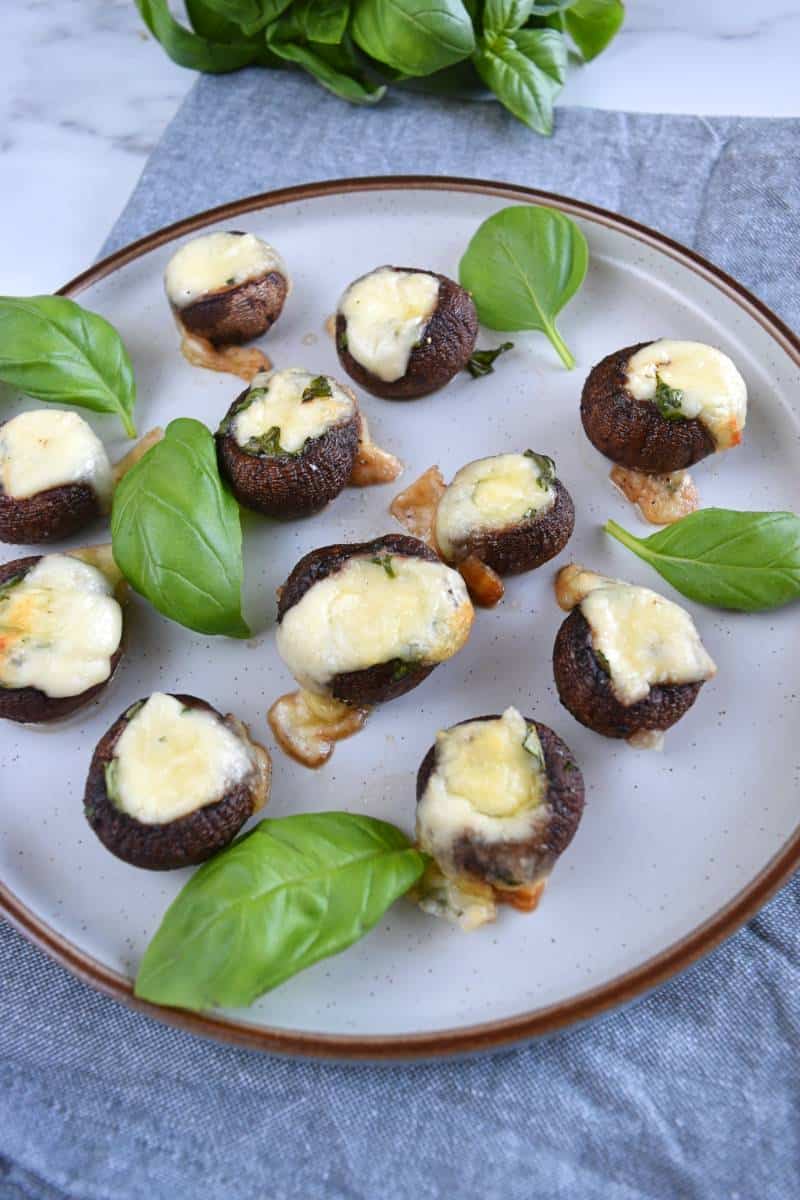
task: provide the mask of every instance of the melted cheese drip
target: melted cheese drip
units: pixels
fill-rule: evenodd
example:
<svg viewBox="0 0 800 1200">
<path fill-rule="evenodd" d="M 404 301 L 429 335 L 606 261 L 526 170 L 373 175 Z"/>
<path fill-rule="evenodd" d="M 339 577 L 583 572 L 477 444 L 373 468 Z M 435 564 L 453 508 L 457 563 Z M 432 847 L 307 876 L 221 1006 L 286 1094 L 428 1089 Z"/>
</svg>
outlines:
<svg viewBox="0 0 800 1200">
<path fill-rule="evenodd" d="M 698 418 L 708 429 L 718 450 L 728 449 L 740 442 L 746 419 L 747 395 L 745 382 L 731 359 L 716 348 L 698 342 L 661 340 L 643 347 L 630 358 L 627 365 L 627 390 L 637 400 L 655 400 L 657 377 L 666 385 L 682 392 L 681 411 L 686 418 Z"/>
<path fill-rule="evenodd" d="M 708 680 L 716 673 L 716 666 L 704 648 L 691 616 L 684 609 L 649 589 L 595 576 L 595 582 L 580 601 L 580 608 L 590 627 L 594 650 L 605 657 L 609 667 L 613 689 L 621 704 L 630 705 L 645 698 L 654 684 L 683 684 Z M 583 578 L 588 581 L 592 576 L 587 572 Z"/>
<path fill-rule="evenodd" d="M 165 272 L 165 285 L 169 301 L 179 309 L 210 293 L 260 277 L 274 271 L 287 277 L 286 269 L 282 259 L 272 246 L 254 235 L 217 232 L 201 236 L 183 244 L 170 259 Z"/>
<path fill-rule="evenodd" d="M 327 376 L 332 395 L 303 401 L 302 395 L 316 377 L 311 372 L 298 368 L 290 368 L 270 374 L 259 374 L 252 380 L 251 391 L 267 389 L 234 417 L 232 424 L 232 433 L 239 446 L 245 447 L 250 438 L 258 438 L 277 426 L 280 431 L 279 443 L 284 450 L 294 452 L 302 449 L 307 439 L 319 437 L 333 426 L 350 418 L 355 410 L 355 397 Z"/>
<path fill-rule="evenodd" d="M 439 282 L 435 276 L 421 272 L 406 272 L 383 266 L 355 281 L 345 292 L 339 304 L 339 311 L 346 320 L 347 349 L 354 359 L 374 376 L 386 382 L 395 381 L 405 376 L 411 351 L 421 338 L 438 302 Z"/>
<path fill-rule="evenodd" d="M 42 558 L 18 583 L 0 589 L 0 685 L 9 688 L 35 687 L 51 698 L 74 696 L 108 679 L 111 672 L 111 659 L 119 647 L 122 634 L 122 611 L 112 594 L 113 584 L 96 568 L 67 555 L 53 554 Z"/>
<path fill-rule="evenodd" d="M 214 714 L 204 710 L 185 707 L 176 697 L 154 692 L 127 724 L 114 749 L 113 800 L 121 810 L 144 824 L 165 824 L 217 801 L 256 768 L 249 746 Z"/>
<path fill-rule="evenodd" d="M 297 603 L 286 612 L 277 630 L 277 649 L 299 683 L 312 692 L 325 692 L 333 676 L 397 659 L 405 662 L 435 664 L 452 656 L 465 644 L 474 615 L 463 580 L 455 571 L 441 563 L 399 555 L 391 555 L 391 576 L 381 563 L 365 557 L 350 558 L 339 570 L 311 586 Z"/>
<path fill-rule="evenodd" d="M 542 487 L 539 482 L 540 469 L 533 459 L 523 454 L 512 453 L 481 459 L 466 465 L 458 471 L 439 502 L 435 523 L 436 541 L 446 559 L 453 561 L 469 535 L 478 530 L 499 530 L 518 524 L 528 515 L 534 516 L 553 507 L 555 492 L 551 486 Z"/>
<path fill-rule="evenodd" d="M 0 427 L 0 477 L 5 494 L 20 500 L 65 484 L 86 483 L 93 488 L 104 512 L 109 509 L 113 485 L 112 468 L 103 444 L 89 426 L 77 413 L 51 409 L 26 412 L 18 415 Z"/>
</svg>

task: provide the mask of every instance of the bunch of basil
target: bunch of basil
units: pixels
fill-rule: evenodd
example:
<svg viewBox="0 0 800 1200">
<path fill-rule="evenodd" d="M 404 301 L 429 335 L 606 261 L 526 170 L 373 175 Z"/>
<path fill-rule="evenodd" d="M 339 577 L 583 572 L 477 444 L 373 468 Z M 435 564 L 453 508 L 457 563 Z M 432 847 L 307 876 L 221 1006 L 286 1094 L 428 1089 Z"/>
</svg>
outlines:
<svg viewBox="0 0 800 1200">
<path fill-rule="evenodd" d="M 248 0 L 184 0 L 191 31 L 174 19 L 167 0 L 136 0 L 147 27 L 177 64 L 211 73 L 230 72 L 249 65 L 280 67 L 290 63 L 302 68 L 333 93 L 353 103 L 375 103 L 383 97 L 387 85 L 407 85 L 420 78 L 434 77 L 427 86 L 431 91 L 460 95 L 486 87 L 519 119 L 541 135 L 552 132 L 554 101 L 564 83 L 569 53 L 579 61 L 589 61 L 603 51 L 621 27 L 625 15 L 622 0 Z"/>
</svg>

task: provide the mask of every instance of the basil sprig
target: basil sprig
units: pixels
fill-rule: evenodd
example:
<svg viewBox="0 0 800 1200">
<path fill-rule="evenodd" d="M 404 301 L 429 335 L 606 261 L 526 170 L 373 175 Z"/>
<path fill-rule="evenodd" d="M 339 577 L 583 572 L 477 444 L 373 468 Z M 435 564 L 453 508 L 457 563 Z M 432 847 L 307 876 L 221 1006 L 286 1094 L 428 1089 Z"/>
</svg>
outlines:
<svg viewBox="0 0 800 1200">
<path fill-rule="evenodd" d="M 0 297 L 0 379 L 35 399 L 78 407 L 118 416 L 128 437 L 136 437 L 132 416 L 136 393 L 133 369 L 129 355 L 117 331 L 102 317 L 85 309 L 68 297 L 43 295 L 30 297 Z"/>
<path fill-rule="evenodd" d="M 746 512 L 708 507 L 693 513 L 645 538 L 638 538 L 612 520 L 606 521 L 605 530 L 653 568 L 683 595 L 702 604 L 741 611 L 758 611 L 781 606 L 800 596 L 800 517 L 790 512 Z"/>
<path fill-rule="evenodd" d="M 115 491 L 111 517 L 112 548 L 115 561 L 129 583 L 167 617 L 197 632 L 243 637 L 250 635 L 240 611 L 243 570 L 239 507 L 219 477 L 213 437 L 205 426 L 192 418 L 178 418 L 169 424 L 164 435 L 122 479 Z"/>
<path fill-rule="evenodd" d="M 561 212 L 545 206 L 522 205 L 503 208 L 484 221 L 473 236 L 460 262 L 459 275 L 461 284 L 472 294 L 481 322 L 490 328 L 503 331 L 537 330 L 546 334 L 567 368 L 574 367 L 575 360 L 556 328 L 555 317 L 582 285 L 588 265 L 588 247 L 583 233 L 573 221 Z"/>
<path fill-rule="evenodd" d="M 195 1010 L 219 1006 L 245 1006 L 320 959 L 341 952 L 371 929 L 395 900 L 407 892 L 423 872 L 427 860 L 398 828 L 374 818 L 330 811 L 265 820 L 198 869 L 168 909 L 141 962 L 135 985 L 135 995 L 155 1003 Z"/>
<path fill-rule="evenodd" d="M 494 363 L 500 355 L 512 349 L 514 344 L 509 340 L 494 348 L 474 351 L 467 362 L 466 369 L 474 379 L 484 377 L 494 371 Z"/>
</svg>

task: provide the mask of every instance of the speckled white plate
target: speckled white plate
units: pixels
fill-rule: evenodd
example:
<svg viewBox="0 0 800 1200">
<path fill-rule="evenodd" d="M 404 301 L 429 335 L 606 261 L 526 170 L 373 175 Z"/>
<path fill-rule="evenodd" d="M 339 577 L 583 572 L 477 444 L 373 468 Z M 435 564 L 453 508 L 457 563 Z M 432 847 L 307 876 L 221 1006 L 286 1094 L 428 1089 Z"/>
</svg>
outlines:
<svg viewBox="0 0 800 1200">
<path fill-rule="evenodd" d="M 374 712 L 364 733 L 340 745 L 321 772 L 305 771 L 275 747 L 265 721 L 267 707 L 292 681 L 273 648 L 274 590 L 302 554 L 317 546 L 398 531 L 387 509 L 400 485 L 346 492 L 318 517 L 281 526 L 245 512 L 246 613 L 255 634 L 249 642 L 201 637 L 163 619 L 136 596 L 129 609 L 129 650 L 110 688 L 88 709 L 60 727 L 1 727 L 0 908 L 25 933 L 85 980 L 128 1003 L 137 963 L 165 908 L 190 873 L 148 873 L 116 861 L 90 832 L 82 814 L 83 786 L 92 749 L 103 732 L 133 700 L 156 689 L 192 692 L 245 720 L 274 754 L 271 815 L 340 808 L 382 817 L 413 830 L 416 768 L 439 728 L 511 704 L 553 727 L 572 748 L 586 778 L 588 803 L 575 840 L 558 863 L 539 909 L 529 917 L 504 909 L 495 925 L 467 936 L 400 901 L 360 944 L 302 973 L 246 1011 L 196 1016 L 139 1005 L 153 1015 L 229 1041 L 286 1053 L 377 1058 L 466 1052 L 548 1032 L 619 1004 L 660 982 L 715 945 L 757 909 L 799 861 L 796 610 L 760 615 L 724 614 L 687 604 L 720 671 L 668 737 L 664 754 L 638 752 L 583 729 L 557 702 L 550 657 L 561 615 L 552 596 L 553 567 L 571 559 L 672 593 L 665 583 L 599 529 L 608 515 L 644 533 L 634 511 L 611 489 L 607 464 L 583 436 L 578 415 L 580 387 L 592 364 L 619 346 L 664 336 L 713 342 L 733 357 L 749 384 L 750 408 L 744 445 L 694 471 L 705 504 L 754 509 L 797 508 L 800 461 L 796 404 L 800 345 L 778 320 L 733 281 L 662 236 L 584 204 L 508 186 L 442 179 L 377 179 L 312 185 L 244 200 L 179 224 L 112 256 L 63 289 L 115 323 L 134 358 L 140 431 L 188 414 L 214 428 L 241 386 L 234 378 L 191 368 L 180 355 L 160 276 L 177 240 L 204 226 L 253 230 L 280 248 L 295 282 L 285 313 L 264 344 L 278 366 L 299 365 L 339 375 L 340 367 L 324 324 L 347 281 L 385 261 L 411 263 L 457 276 L 458 259 L 479 223 L 506 203 L 551 202 L 580 221 L 592 253 L 585 286 L 561 316 L 560 329 L 577 358 L 576 370 L 565 372 L 544 336 L 522 333 L 493 376 L 475 382 L 465 374 L 435 396 L 405 404 L 360 397 L 375 437 L 405 460 L 404 484 L 436 461 L 447 479 L 470 458 L 528 447 L 551 454 L 576 503 L 574 539 L 556 563 L 509 581 L 502 605 L 479 613 L 467 648 L 414 692 Z M 113 419 L 92 420 L 114 453 L 124 450 Z M 31 552 L 4 546 L 5 560 Z M 480 346 L 503 340 L 486 332 Z M 769 757 L 759 748 L 770 730 Z"/>
</svg>

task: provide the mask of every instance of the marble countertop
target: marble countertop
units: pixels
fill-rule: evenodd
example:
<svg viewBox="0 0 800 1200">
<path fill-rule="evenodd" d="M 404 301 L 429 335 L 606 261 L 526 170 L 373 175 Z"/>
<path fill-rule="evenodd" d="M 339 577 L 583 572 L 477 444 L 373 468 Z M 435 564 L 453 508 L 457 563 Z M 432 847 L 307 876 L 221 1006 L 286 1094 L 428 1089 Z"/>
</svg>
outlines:
<svg viewBox="0 0 800 1200">
<path fill-rule="evenodd" d="M 195 73 L 177 67 L 145 31 L 132 0 L 17 0 L 4 15 L 4 35 L 0 49 L 0 72 L 5 84 L 0 99 L 0 161 L 4 186 L 0 192 L 0 212 L 4 226 L 2 290 L 8 294 L 27 294 L 55 289 L 89 264 L 138 177 L 146 157 L 193 82 Z M 626 26 L 612 47 L 597 62 L 573 72 L 560 103 L 627 110 L 775 116 L 800 116 L 796 61 L 800 50 L 800 7 L 785 0 L 704 0 L 672 0 L 669 6 L 654 0 L 630 0 Z"/>
</svg>

